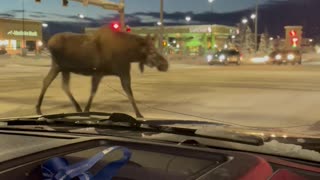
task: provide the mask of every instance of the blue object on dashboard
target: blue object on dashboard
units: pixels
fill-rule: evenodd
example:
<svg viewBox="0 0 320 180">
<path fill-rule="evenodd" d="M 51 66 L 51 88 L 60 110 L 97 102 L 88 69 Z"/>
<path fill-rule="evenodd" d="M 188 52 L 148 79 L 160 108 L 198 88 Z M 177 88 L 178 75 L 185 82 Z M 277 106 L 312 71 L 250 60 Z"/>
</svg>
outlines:
<svg viewBox="0 0 320 180">
<path fill-rule="evenodd" d="M 112 178 L 120 168 L 128 162 L 131 157 L 131 152 L 127 148 L 119 146 L 113 146 L 106 149 L 99 153 L 98 153 L 91 158 L 74 164 L 73 165 L 69 165 L 66 159 L 58 157 L 52 158 L 45 162 L 41 167 L 42 174 L 44 180 L 70 180 L 74 178 L 78 178 L 80 180 L 111 180 Z M 123 150 L 123 156 L 121 159 L 112 162 L 108 164 L 94 176 L 87 171 L 106 155 L 116 150 Z"/>
</svg>

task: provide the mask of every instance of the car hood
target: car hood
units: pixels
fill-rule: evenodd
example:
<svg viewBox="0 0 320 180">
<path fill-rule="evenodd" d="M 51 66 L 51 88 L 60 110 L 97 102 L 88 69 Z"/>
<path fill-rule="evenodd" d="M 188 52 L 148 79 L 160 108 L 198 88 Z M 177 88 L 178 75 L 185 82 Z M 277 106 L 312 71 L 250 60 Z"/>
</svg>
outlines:
<svg viewBox="0 0 320 180">
<path fill-rule="evenodd" d="M 269 154 L 320 162 L 320 139 L 317 135 L 310 133 L 299 134 L 298 132 L 286 129 L 276 128 L 267 128 L 251 127 L 237 126 L 224 123 L 208 121 L 181 120 L 163 119 L 134 119 L 134 118 L 129 121 L 135 121 L 151 127 L 161 127 L 160 131 L 152 131 L 144 132 L 143 130 L 137 131 L 134 130 L 130 131 L 130 129 L 116 134 L 128 137 L 134 137 L 154 140 L 167 141 L 179 143 L 188 140 L 192 140 L 198 142 L 199 145 L 241 150 L 242 151 L 249 151 Z M 62 129 L 69 132 L 80 133 L 101 134 L 105 131 L 97 123 L 95 127 L 91 127 L 92 122 L 83 124 L 88 126 L 74 127 L 70 126 L 66 127 L 57 127 L 56 124 L 44 125 L 43 130 L 54 130 L 58 131 Z M 255 140 L 259 138 L 263 140 L 263 144 L 245 143 L 246 138 L 251 138 Z M 5 127 L 7 122 L 16 121 L 16 119 L 7 119 L 0 122 L 0 126 Z M 23 128 L 28 128 L 28 126 L 22 125 L 17 125 L 14 127 Z M 41 116 L 35 116 L 31 118 L 39 119 L 44 118 Z M 178 128 L 177 134 L 172 128 Z M 167 128 L 171 130 L 163 131 Z M 178 133 L 184 131 L 187 133 Z"/>
</svg>

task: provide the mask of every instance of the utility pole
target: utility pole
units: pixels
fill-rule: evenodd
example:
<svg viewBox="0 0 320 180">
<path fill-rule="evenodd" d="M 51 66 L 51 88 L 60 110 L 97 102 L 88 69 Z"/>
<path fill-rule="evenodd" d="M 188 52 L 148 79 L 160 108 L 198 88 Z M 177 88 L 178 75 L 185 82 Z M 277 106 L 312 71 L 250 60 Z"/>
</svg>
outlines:
<svg viewBox="0 0 320 180">
<path fill-rule="evenodd" d="M 164 29 L 163 14 L 164 4 L 164 0 L 160 0 L 160 26 L 159 41 L 159 49 L 162 54 L 163 52 L 163 39 Z"/>
<path fill-rule="evenodd" d="M 74 1 L 83 3 L 84 6 L 92 5 L 100 7 L 107 10 L 113 10 L 118 12 L 120 16 L 120 22 L 121 30 L 124 31 L 125 31 L 125 13 L 124 15 L 125 9 L 125 2 L 124 0 L 120 0 L 120 3 L 117 3 L 111 2 L 107 0 L 71 0 Z"/>
<path fill-rule="evenodd" d="M 259 17 L 258 13 L 259 9 L 259 0 L 256 0 L 256 4 L 255 13 L 256 17 L 255 18 L 255 53 L 257 52 L 258 48 L 258 21 Z"/>
<path fill-rule="evenodd" d="M 119 12 L 120 16 L 120 20 L 121 30 L 124 31 L 125 31 L 126 27 L 125 26 L 125 13 L 124 9 L 125 11 L 124 4 L 125 6 L 124 0 L 120 0 L 120 5 L 121 5 L 124 7 L 120 9 Z"/>
<path fill-rule="evenodd" d="M 211 43 L 211 50 L 215 50 L 214 45 L 214 40 L 213 31 L 213 27 L 211 23 L 210 24 L 210 29 Z M 210 8 L 211 11 L 211 18 L 213 15 L 213 6 L 214 0 L 208 0 L 208 1 L 210 5 L 211 10 Z"/>
<path fill-rule="evenodd" d="M 22 0 L 22 47 L 21 45 L 22 49 L 22 56 L 25 56 L 26 55 L 26 51 L 25 47 L 26 49 L 25 34 L 25 7 L 24 0 Z"/>
</svg>

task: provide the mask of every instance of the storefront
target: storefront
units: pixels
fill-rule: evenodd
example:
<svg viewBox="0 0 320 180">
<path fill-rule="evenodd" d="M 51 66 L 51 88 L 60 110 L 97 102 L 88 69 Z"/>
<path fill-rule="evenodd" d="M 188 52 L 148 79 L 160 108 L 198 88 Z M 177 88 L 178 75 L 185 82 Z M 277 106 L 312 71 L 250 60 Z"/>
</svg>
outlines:
<svg viewBox="0 0 320 180">
<path fill-rule="evenodd" d="M 203 55 L 207 51 L 214 51 L 218 49 L 222 49 L 229 46 L 232 40 L 232 36 L 233 36 L 238 32 L 236 27 L 221 25 L 183 25 L 179 26 L 164 26 L 164 40 L 162 43 L 164 47 L 164 51 L 166 54 L 199 55 Z M 148 27 L 131 27 L 131 33 L 138 34 L 142 36 L 149 34 L 153 35 L 155 34 L 159 34 L 160 30 L 160 26 L 154 26 Z M 86 28 L 86 33 L 92 33 L 96 31 L 96 28 Z M 156 46 L 160 45 L 160 41 L 156 42 Z"/>
<path fill-rule="evenodd" d="M 20 54 L 23 47 L 24 48 L 25 48 L 29 51 L 34 51 L 34 52 L 39 49 L 42 45 L 42 23 L 38 21 L 24 20 L 23 22 L 20 18 L 19 20 L 15 19 L 1 19 L 0 17 L 0 47 L 5 48 L 8 52 L 10 54 Z"/>
<path fill-rule="evenodd" d="M 196 55 L 204 55 L 208 51 L 214 51 L 218 49 L 222 49 L 229 46 L 232 36 L 236 34 L 236 28 L 231 26 L 219 25 L 183 25 L 179 26 L 164 26 L 164 40 L 162 43 L 164 47 L 164 52 L 167 54 L 173 54 Z M 155 26 L 151 27 L 138 27 L 132 28 L 132 33 L 141 35 L 152 34 L 159 34 L 159 26 Z M 159 42 L 156 44 L 160 44 Z"/>
</svg>

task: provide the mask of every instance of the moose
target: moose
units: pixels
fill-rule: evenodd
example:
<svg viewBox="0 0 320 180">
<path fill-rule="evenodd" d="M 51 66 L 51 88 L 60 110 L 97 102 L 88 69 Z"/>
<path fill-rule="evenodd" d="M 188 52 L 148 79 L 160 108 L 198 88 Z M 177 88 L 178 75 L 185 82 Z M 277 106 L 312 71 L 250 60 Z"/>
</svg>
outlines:
<svg viewBox="0 0 320 180">
<path fill-rule="evenodd" d="M 57 34 L 51 37 L 48 42 L 48 48 L 51 54 L 51 68 L 43 81 L 43 85 L 38 100 L 36 107 L 37 114 L 42 114 L 41 110 L 41 106 L 45 93 L 52 82 L 61 71 L 62 78 L 62 87 L 63 89 L 74 106 L 77 112 L 82 112 L 82 109 L 71 93 L 69 84 L 70 80 L 70 73 L 73 73 L 87 76 L 91 76 L 91 89 L 90 96 L 84 111 L 89 112 L 94 97 L 101 81 L 104 76 L 118 76 L 120 79 L 122 87 L 128 98 L 134 110 L 137 117 L 143 117 L 136 104 L 131 87 L 131 77 L 130 75 L 131 63 L 138 63 L 141 72 L 144 72 L 144 65 L 151 67 L 156 67 L 159 71 L 166 72 L 169 67 L 168 61 L 159 53 L 154 45 L 154 38 L 149 35 L 145 37 L 124 32 L 116 32 L 106 26 L 99 28 L 94 34 L 79 34 L 67 32 Z"/>
</svg>

